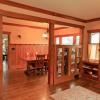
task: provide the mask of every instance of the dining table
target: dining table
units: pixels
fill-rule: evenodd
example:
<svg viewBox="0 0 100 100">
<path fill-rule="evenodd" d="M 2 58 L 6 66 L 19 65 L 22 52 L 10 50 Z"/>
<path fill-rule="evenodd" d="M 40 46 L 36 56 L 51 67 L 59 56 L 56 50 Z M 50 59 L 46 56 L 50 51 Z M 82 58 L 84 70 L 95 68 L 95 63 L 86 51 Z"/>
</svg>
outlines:
<svg viewBox="0 0 100 100">
<path fill-rule="evenodd" d="M 26 58 L 21 58 L 22 60 L 26 62 L 26 67 L 25 74 L 27 74 L 27 75 L 31 73 L 31 72 L 35 70 L 36 57 L 24 57 Z M 45 70 L 48 70 L 48 59 L 46 58 L 45 57 L 44 62 Z"/>
</svg>

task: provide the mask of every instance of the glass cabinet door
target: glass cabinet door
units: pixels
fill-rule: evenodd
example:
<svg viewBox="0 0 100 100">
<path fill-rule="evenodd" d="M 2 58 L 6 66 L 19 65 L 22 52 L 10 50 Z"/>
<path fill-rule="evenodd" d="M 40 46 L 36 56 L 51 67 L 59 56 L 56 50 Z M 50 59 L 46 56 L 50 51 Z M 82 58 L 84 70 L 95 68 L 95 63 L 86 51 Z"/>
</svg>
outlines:
<svg viewBox="0 0 100 100">
<path fill-rule="evenodd" d="M 62 74 L 62 56 L 63 58 L 62 53 L 62 48 L 57 48 L 57 69 L 56 67 L 57 71 L 57 77 L 60 77 Z"/>
<path fill-rule="evenodd" d="M 69 62 L 68 58 L 69 50 L 68 48 L 64 48 L 64 68 L 63 66 L 64 70 L 64 75 L 67 75 L 68 73 L 68 68 L 69 70 L 68 65 L 68 60 Z"/>
<path fill-rule="evenodd" d="M 55 69 L 54 74 L 54 84 L 58 84 L 72 79 L 70 71 L 70 65 L 69 67 L 70 63 L 70 58 L 69 58 L 71 53 L 70 52 L 70 48 L 68 46 L 62 45 L 57 45 L 56 48 L 56 54 L 55 52 L 56 56 L 56 65 L 54 67 L 54 71 Z"/>
<path fill-rule="evenodd" d="M 71 72 L 74 77 L 76 75 L 79 74 L 80 67 L 81 57 L 81 47 L 80 49 L 77 45 L 76 47 L 72 47 L 71 58 Z"/>
</svg>

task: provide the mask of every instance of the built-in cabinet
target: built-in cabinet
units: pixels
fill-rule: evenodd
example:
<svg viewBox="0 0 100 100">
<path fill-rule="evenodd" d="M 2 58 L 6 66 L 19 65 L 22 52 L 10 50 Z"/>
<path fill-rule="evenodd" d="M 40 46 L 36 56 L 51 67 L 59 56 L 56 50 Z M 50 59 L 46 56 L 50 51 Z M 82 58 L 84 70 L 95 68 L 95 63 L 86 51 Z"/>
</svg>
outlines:
<svg viewBox="0 0 100 100">
<path fill-rule="evenodd" d="M 83 67 L 82 65 L 83 69 L 83 77 L 88 79 L 99 80 L 99 75 L 100 71 L 99 66 L 99 62 L 97 61 L 83 61 Z"/>
<path fill-rule="evenodd" d="M 55 57 L 54 73 L 54 84 L 56 84 L 60 83 L 74 79 L 75 74 L 76 75 L 79 75 L 80 76 L 81 65 L 82 63 L 81 64 L 82 60 L 82 51 L 81 46 L 72 46 L 60 45 L 56 45 L 55 50 L 55 55 L 56 59 Z"/>
<path fill-rule="evenodd" d="M 88 36 L 88 40 L 89 40 L 87 44 L 87 48 L 88 46 L 87 50 L 88 52 L 87 53 L 87 57 L 83 62 L 82 67 L 83 71 L 82 72 L 83 78 L 85 78 L 95 80 L 100 81 L 100 30 L 90 30 L 92 31 L 87 31 L 89 32 Z"/>
</svg>

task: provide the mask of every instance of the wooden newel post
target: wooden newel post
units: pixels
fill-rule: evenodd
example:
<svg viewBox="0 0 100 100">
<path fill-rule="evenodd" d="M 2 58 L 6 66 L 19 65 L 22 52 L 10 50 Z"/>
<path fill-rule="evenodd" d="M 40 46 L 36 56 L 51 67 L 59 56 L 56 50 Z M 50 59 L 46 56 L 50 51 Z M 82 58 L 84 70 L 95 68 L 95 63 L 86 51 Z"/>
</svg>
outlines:
<svg viewBox="0 0 100 100">
<path fill-rule="evenodd" d="M 48 81 L 49 85 L 53 85 L 54 83 L 54 24 L 53 23 L 49 23 L 49 62 L 48 75 Z"/>
</svg>

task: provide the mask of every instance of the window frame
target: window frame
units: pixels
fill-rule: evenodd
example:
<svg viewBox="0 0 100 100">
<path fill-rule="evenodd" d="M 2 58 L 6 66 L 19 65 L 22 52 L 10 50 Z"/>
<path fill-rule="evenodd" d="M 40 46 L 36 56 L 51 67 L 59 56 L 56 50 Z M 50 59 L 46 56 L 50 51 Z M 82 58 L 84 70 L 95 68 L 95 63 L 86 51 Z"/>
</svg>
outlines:
<svg viewBox="0 0 100 100">
<path fill-rule="evenodd" d="M 88 56 L 89 52 L 89 50 L 88 52 L 89 48 L 88 45 L 91 44 L 95 44 L 93 45 L 98 44 L 99 46 L 99 56 L 100 54 L 100 37 L 99 39 L 99 43 L 91 43 L 91 34 L 94 33 L 99 33 L 99 38 L 100 36 L 100 29 L 96 29 L 98 30 L 90 30 L 86 31 L 88 32 L 88 37 L 87 50 L 87 54 L 88 60 L 92 60 L 88 58 L 90 57 Z M 100 57 L 99 58 L 100 60 Z"/>
<path fill-rule="evenodd" d="M 75 34 L 77 33 L 73 34 L 69 34 L 65 35 L 55 35 L 55 44 L 58 45 L 63 45 L 62 42 L 62 38 L 64 37 L 68 37 L 73 36 L 73 45 L 76 45 L 76 36 L 80 36 L 79 45 L 81 44 L 81 37 L 80 33 Z M 56 44 L 56 39 L 58 36 L 60 40 L 58 41 L 60 41 L 59 44 Z"/>
</svg>

